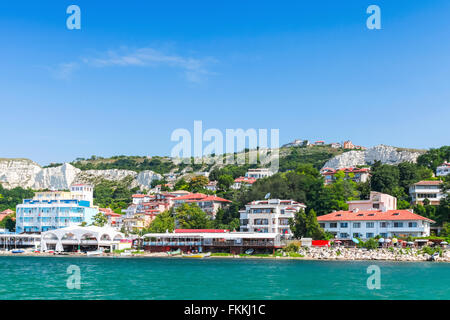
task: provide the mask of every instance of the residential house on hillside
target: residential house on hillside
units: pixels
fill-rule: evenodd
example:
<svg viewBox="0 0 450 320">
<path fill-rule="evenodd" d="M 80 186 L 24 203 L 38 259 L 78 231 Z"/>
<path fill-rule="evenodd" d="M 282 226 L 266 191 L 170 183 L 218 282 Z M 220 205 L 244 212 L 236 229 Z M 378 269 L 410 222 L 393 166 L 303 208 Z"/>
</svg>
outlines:
<svg viewBox="0 0 450 320">
<path fill-rule="evenodd" d="M 176 208 L 180 206 L 185 203 L 196 203 L 204 212 L 208 214 L 214 218 L 218 210 L 224 208 L 229 205 L 232 201 L 213 195 L 207 195 L 199 193 L 191 193 L 186 195 L 174 198 L 174 207 Z"/>
<path fill-rule="evenodd" d="M 413 205 L 418 204 L 423 204 L 424 200 L 428 199 L 432 205 L 439 205 L 441 199 L 446 196 L 442 191 L 441 188 L 442 181 L 438 180 L 432 181 L 421 181 L 414 184 L 410 186 L 409 191 L 412 201 Z"/>
<path fill-rule="evenodd" d="M 323 168 L 320 172 L 325 179 L 325 184 L 327 185 L 332 183 L 336 180 L 335 176 L 337 172 L 342 171 L 346 174 L 344 179 L 350 179 L 356 183 L 365 182 L 369 179 L 370 175 L 370 169 L 368 168 L 343 168 L 336 170 L 332 168 Z"/>
<path fill-rule="evenodd" d="M 437 167 L 436 172 L 436 176 L 448 176 L 446 175 L 450 174 L 450 163 L 446 162 L 443 163 L 443 164 Z"/>
<path fill-rule="evenodd" d="M 254 169 L 248 169 L 248 170 L 245 175 L 246 178 L 250 178 L 259 179 L 269 177 L 273 175 L 273 171 L 272 173 L 268 168 L 258 168 Z"/>
<path fill-rule="evenodd" d="M 217 186 L 218 182 L 216 181 L 211 181 L 207 184 L 206 188 L 207 190 L 215 192 L 216 190 L 217 192 Z"/>
<path fill-rule="evenodd" d="M 231 187 L 231 188 L 236 190 L 239 189 L 244 186 L 247 187 L 251 186 L 257 179 L 253 178 L 241 177 L 234 179 L 234 183 Z"/>
</svg>

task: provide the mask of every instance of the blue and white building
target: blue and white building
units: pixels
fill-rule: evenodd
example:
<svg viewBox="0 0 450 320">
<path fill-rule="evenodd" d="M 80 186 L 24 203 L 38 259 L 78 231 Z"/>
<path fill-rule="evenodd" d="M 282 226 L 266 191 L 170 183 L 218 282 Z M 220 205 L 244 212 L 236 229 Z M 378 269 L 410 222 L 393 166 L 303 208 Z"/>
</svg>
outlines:
<svg viewBox="0 0 450 320">
<path fill-rule="evenodd" d="M 71 192 L 52 191 L 36 193 L 34 199 L 24 199 L 22 204 L 17 205 L 16 210 L 16 233 L 38 233 L 61 228 L 73 226 L 77 226 L 84 222 L 91 224 L 94 216 L 98 213 L 98 207 L 92 207 L 93 191 L 93 187 L 86 185 L 77 185 L 71 187 Z"/>
</svg>

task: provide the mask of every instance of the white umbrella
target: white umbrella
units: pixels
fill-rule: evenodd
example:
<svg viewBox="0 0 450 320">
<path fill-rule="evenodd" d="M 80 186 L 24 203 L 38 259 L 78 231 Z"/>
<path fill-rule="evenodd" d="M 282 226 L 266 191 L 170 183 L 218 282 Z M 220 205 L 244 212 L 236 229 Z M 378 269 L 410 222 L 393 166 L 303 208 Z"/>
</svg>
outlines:
<svg viewBox="0 0 450 320">
<path fill-rule="evenodd" d="M 385 239 L 383 238 L 381 238 L 377 241 L 380 243 L 384 243 L 385 241 Z"/>
<path fill-rule="evenodd" d="M 448 242 L 444 241 L 439 244 L 441 245 L 448 245 Z"/>
<path fill-rule="evenodd" d="M 386 243 L 390 243 L 391 241 L 391 239 L 386 239 L 385 241 Z"/>
</svg>

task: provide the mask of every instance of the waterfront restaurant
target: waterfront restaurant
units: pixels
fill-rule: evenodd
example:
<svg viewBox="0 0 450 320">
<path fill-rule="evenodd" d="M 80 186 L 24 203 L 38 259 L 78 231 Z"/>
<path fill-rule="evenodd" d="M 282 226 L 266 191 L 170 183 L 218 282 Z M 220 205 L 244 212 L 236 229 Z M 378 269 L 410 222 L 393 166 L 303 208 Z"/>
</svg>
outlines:
<svg viewBox="0 0 450 320">
<path fill-rule="evenodd" d="M 125 238 L 124 234 L 117 231 L 110 227 L 104 227 L 90 226 L 86 227 L 76 226 L 58 229 L 57 229 L 41 233 L 41 249 L 43 252 L 51 250 L 59 252 L 93 251 L 103 249 L 115 250 L 120 248 Z M 130 242 L 127 246 L 131 247 Z"/>
<path fill-rule="evenodd" d="M 144 250 L 152 252 L 161 252 L 174 251 L 178 249 L 184 252 L 195 250 L 202 252 L 227 252 L 235 254 L 243 253 L 249 249 L 253 249 L 257 252 L 274 252 L 274 250 L 282 247 L 279 234 L 275 233 L 243 232 L 229 232 L 228 230 L 216 229 L 176 229 L 173 233 L 153 233 L 145 234 L 141 239 Z"/>
</svg>

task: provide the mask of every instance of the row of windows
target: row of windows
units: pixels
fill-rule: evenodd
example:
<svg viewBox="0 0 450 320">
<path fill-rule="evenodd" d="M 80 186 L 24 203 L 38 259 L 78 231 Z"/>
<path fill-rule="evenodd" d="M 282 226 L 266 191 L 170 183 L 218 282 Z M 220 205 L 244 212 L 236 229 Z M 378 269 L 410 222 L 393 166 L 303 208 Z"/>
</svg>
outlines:
<svg viewBox="0 0 450 320">
<path fill-rule="evenodd" d="M 407 224 L 403 222 L 393 222 L 392 226 L 395 228 L 401 228 L 405 226 L 406 224 L 408 228 L 415 228 L 418 226 L 417 222 L 408 222 Z M 366 222 L 365 225 L 366 228 L 373 228 L 375 227 L 375 223 L 373 222 Z M 380 222 L 380 228 L 386 228 L 390 226 L 390 223 L 386 222 Z M 339 224 L 340 228 L 347 228 L 349 227 L 349 223 L 345 222 L 343 222 Z M 361 223 L 359 222 L 354 222 L 352 226 L 353 228 L 358 229 L 356 228 L 361 228 Z M 336 228 L 338 227 L 338 223 L 330 223 L 330 224 L 329 228 Z M 320 223 L 321 228 L 326 228 L 326 224 L 324 223 Z"/>
</svg>

